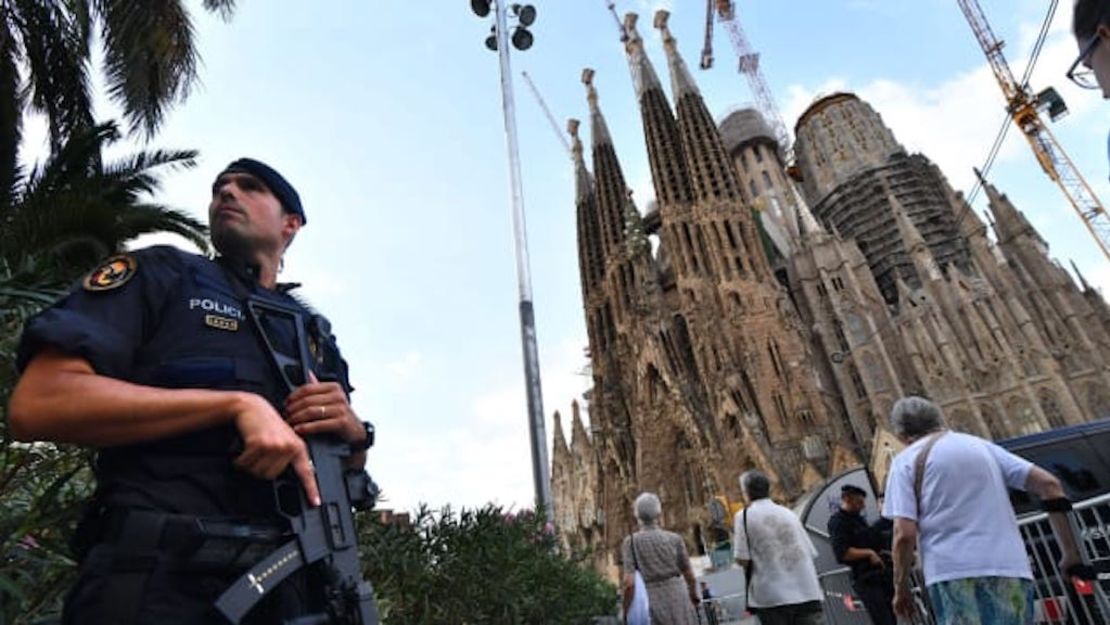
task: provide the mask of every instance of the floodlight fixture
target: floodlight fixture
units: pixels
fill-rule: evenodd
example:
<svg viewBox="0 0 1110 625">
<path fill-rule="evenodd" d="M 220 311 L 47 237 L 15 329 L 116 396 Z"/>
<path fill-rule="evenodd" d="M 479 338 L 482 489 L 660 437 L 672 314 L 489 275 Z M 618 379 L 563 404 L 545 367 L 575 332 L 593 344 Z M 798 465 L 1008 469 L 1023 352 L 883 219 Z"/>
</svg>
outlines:
<svg viewBox="0 0 1110 625">
<path fill-rule="evenodd" d="M 521 51 L 527 50 L 533 45 L 534 39 L 531 33 L 526 28 L 517 26 L 514 31 L 511 38 L 513 46 L 517 49 Z"/>
<path fill-rule="evenodd" d="M 479 17 L 485 17 L 489 15 L 491 8 L 491 0 L 471 0 L 471 7 L 473 12 Z"/>
<path fill-rule="evenodd" d="M 519 23 L 523 26 L 529 26 L 533 24 L 536 18 L 536 8 L 532 5 L 513 4 L 511 8 L 513 13 L 518 19 Z"/>
</svg>

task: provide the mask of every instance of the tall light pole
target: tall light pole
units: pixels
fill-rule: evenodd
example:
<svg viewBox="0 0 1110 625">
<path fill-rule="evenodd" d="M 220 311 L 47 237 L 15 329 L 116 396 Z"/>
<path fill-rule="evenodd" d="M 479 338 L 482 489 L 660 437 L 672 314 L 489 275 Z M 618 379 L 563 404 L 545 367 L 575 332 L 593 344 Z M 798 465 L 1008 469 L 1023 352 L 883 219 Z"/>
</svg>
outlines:
<svg viewBox="0 0 1110 625">
<path fill-rule="evenodd" d="M 487 17 L 492 6 L 496 15 L 491 36 L 486 39 L 486 47 L 497 51 L 499 56 L 502 105 L 510 171 L 512 216 L 519 300 L 519 310 L 535 494 L 537 505 L 543 506 L 548 521 L 553 521 L 553 504 L 550 481 L 538 353 L 529 264 L 513 90 L 510 62 L 510 39 L 507 22 L 510 9 L 518 22 L 511 37 L 512 46 L 522 51 L 531 47 L 534 39 L 527 28 L 534 21 L 536 12 L 533 6 L 517 4 L 507 5 L 505 0 L 471 0 L 472 10 L 480 17 Z"/>
</svg>

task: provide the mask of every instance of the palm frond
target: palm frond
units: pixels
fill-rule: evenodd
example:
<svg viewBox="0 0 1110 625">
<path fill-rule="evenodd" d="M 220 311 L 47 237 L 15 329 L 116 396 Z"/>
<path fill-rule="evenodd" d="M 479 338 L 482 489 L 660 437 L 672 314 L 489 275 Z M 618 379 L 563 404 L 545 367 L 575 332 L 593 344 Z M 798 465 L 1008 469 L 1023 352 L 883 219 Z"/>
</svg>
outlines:
<svg viewBox="0 0 1110 625">
<path fill-rule="evenodd" d="M 235 9 L 235 0 L 204 0 L 203 4 L 204 8 L 210 12 L 218 13 L 222 19 L 229 20 Z"/>
<path fill-rule="evenodd" d="M 0 20 L 0 226 L 4 223 L 21 172 L 18 162 L 19 147 L 22 137 L 22 114 L 25 102 L 19 71 L 19 47 L 12 32 L 10 23 L 6 20 Z"/>
<path fill-rule="evenodd" d="M 159 127 L 169 107 L 187 95 L 190 86 L 195 79 L 198 55 L 194 43 L 194 30 L 189 13 L 180 1 L 167 1 L 145 4 L 143 10 L 136 10 L 133 0 L 101 0 L 102 37 L 105 49 L 105 70 L 109 94 L 121 106 L 131 131 L 141 131 L 149 138 Z"/>
<path fill-rule="evenodd" d="M 72 132 L 92 125 L 93 119 L 89 71 L 89 53 L 87 31 L 74 17 L 66 3 L 37 0 L 17 0 L 13 3 L 19 10 L 8 14 L 14 19 L 25 53 L 24 59 L 29 68 L 30 103 L 34 109 L 46 114 L 49 123 L 51 146 L 57 149 Z"/>
</svg>

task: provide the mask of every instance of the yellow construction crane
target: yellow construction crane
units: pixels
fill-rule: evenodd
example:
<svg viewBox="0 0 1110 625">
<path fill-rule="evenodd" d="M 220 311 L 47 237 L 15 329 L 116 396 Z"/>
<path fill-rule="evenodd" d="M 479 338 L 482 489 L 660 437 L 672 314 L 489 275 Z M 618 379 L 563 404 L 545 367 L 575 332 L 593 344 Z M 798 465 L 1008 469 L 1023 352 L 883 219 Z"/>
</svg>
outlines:
<svg viewBox="0 0 1110 625">
<path fill-rule="evenodd" d="M 789 155 L 792 143 L 790 136 L 772 95 L 770 89 L 759 68 L 760 55 L 755 51 L 741 26 L 732 0 L 707 0 L 706 13 L 706 32 L 700 66 L 703 70 L 711 67 L 713 62 L 712 45 L 712 17 L 715 10 L 719 20 L 726 29 L 739 62 L 739 70 L 747 79 L 757 108 L 771 128 L 784 155 Z"/>
<path fill-rule="evenodd" d="M 1007 103 L 1007 111 L 1028 141 L 1039 163 L 1051 179 L 1060 187 L 1095 239 L 1104 255 L 1110 260 L 1110 218 L 1102 204 L 1041 118 L 1040 109 L 1047 108 L 1051 118 L 1055 119 L 1067 109 L 1053 88 L 1047 89 L 1039 94 L 1033 94 L 1028 85 L 1017 82 L 1002 52 L 1003 42 L 995 37 L 977 0 L 957 0 L 982 49 L 1001 88 Z"/>
</svg>

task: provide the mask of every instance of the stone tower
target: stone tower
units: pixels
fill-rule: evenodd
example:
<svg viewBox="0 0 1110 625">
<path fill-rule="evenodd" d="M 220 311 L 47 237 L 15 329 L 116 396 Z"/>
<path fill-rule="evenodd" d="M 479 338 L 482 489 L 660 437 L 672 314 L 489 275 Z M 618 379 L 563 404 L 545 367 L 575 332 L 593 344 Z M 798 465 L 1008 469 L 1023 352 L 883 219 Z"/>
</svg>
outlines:
<svg viewBox="0 0 1110 625">
<path fill-rule="evenodd" d="M 919 286 L 912 262 L 900 242 L 900 234 L 884 189 L 890 189 L 920 231 L 941 266 L 953 264 L 962 269 L 968 269 L 969 253 L 958 232 L 957 219 L 945 191 L 949 186 L 940 171 L 922 155 L 909 155 L 871 107 L 853 94 L 839 93 L 818 100 L 805 111 L 797 122 L 795 150 L 805 196 L 817 218 L 845 237 L 854 239 L 867 259 L 881 291 L 888 302 L 896 300 L 896 280 L 900 277 L 911 286 Z"/>
</svg>

